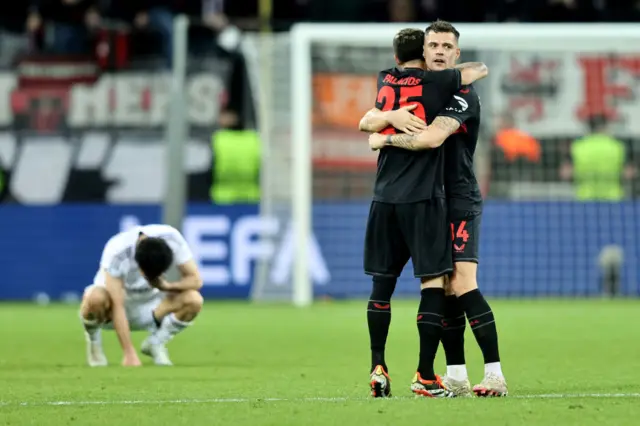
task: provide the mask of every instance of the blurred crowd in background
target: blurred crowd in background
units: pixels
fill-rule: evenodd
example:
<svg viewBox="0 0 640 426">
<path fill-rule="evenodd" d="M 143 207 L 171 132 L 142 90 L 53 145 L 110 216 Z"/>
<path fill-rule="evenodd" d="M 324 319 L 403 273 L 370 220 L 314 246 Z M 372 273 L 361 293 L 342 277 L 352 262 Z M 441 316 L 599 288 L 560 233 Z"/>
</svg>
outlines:
<svg viewBox="0 0 640 426">
<path fill-rule="evenodd" d="M 169 57 L 171 46 L 171 17 L 178 13 L 186 14 L 203 24 L 192 31 L 192 48 L 202 50 L 216 49 L 214 37 L 230 26 L 245 30 L 257 30 L 268 27 L 277 30 L 286 30 L 295 22 L 427 22 L 438 18 L 458 22 L 640 22 L 640 0 L 495 0 L 479 1 L 457 0 L 197 0 L 26 0 L 19 2 L 0 2 L 0 27 L 3 32 L 19 37 L 28 37 L 31 44 L 41 49 L 63 53 L 85 52 L 91 49 L 91 40 L 97 29 L 124 25 L 137 33 L 153 32 L 160 42 L 156 44 L 148 43 Z"/>
</svg>

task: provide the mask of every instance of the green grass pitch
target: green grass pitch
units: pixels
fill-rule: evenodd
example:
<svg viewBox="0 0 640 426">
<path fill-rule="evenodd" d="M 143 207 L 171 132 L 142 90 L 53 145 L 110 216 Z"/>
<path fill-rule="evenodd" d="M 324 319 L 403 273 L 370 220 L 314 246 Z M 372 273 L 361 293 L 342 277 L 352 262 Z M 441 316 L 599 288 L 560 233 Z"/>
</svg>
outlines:
<svg viewBox="0 0 640 426">
<path fill-rule="evenodd" d="M 112 367 L 93 369 L 84 366 L 84 341 L 75 306 L 0 305 L 0 425 L 74 426 L 255 425 L 399 425 L 441 423 L 452 425 L 482 424 L 499 425 L 638 425 L 640 419 L 640 304 L 635 300 L 521 301 L 494 301 L 493 306 L 498 320 L 503 366 L 510 388 L 510 396 L 502 399 L 463 399 L 433 400 L 412 398 L 408 388 L 417 363 L 416 301 L 395 301 L 388 347 L 388 359 L 395 398 L 375 401 L 368 397 L 369 352 L 364 302 L 324 302 L 304 310 L 288 306 L 209 302 L 195 325 L 171 342 L 169 348 L 176 367 L 162 368 L 148 364 L 135 370 L 119 367 L 120 353 L 114 333 L 104 332 L 104 344 Z M 467 336 L 467 360 L 473 384 L 482 378 L 482 360 L 471 332 Z M 133 335 L 137 345 L 145 336 L 144 332 Z M 444 358 L 440 356 L 437 362 L 444 372 Z"/>
</svg>

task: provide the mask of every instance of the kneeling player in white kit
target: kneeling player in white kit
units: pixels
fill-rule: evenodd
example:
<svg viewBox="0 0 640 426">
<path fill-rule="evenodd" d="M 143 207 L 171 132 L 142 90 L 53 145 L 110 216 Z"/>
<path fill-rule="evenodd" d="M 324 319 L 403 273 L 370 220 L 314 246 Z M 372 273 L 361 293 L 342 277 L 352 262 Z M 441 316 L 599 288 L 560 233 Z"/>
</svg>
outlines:
<svg viewBox="0 0 640 426">
<path fill-rule="evenodd" d="M 142 353 L 153 358 L 156 365 L 172 365 L 165 344 L 188 326 L 202 309 L 203 299 L 199 292 L 202 282 L 198 269 L 187 243 L 179 231 L 169 225 L 145 225 L 114 235 L 107 243 L 103 251 L 99 270 L 94 279 L 94 283 L 85 289 L 80 312 L 87 340 L 87 361 L 90 366 L 106 366 L 107 362 L 102 346 L 100 332 L 102 328 L 115 330 L 124 353 L 122 366 L 137 366 L 141 364 L 131 340 L 130 330 L 146 330 L 151 333 L 141 346 Z M 163 275 L 173 263 L 181 273 L 180 281 L 173 283 L 166 282 Z"/>
</svg>

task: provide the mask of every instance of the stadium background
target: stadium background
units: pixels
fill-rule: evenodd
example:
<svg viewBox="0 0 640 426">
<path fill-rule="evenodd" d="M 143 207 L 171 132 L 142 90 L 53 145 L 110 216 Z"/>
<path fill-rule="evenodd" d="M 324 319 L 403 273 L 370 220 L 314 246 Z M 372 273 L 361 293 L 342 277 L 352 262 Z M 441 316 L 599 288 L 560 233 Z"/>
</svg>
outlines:
<svg viewBox="0 0 640 426">
<path fill-rule="evenodd" d="M 202 267 L 207 298 L 248 298 L 254 281 L 254 262 L 242 254 L 256 241 L 240 231 L 244 225 L 270 220 L 259 215 L 259 202 L 225 201 L 212 196 L 217 159 L 211 140 L 222 129 L 257 130 L 261 109 L 257 101 L 257 81 L 264 81 L 258 30 L 271 29 L 275 56 L 271 80 L 276 99 L 268 99 L 275 128 L 289 121 L 288 100 L 290 76 L 287 52 L 289 27 L 295 22 L 422 22 L 439 17 L 458 22 L 554 22 L 637 21 L 640 10 L 634 2 L 530 1 L 499 1 L 462 8 L 462 1 L 274 1 L 271 20 L 261 19 L 257 2 L 210 1 L 154 2 L 143 26 L 135 1 L 78 1 L 73 7 L 54 0 L 16 6 L 0 5 L 0 93 L 1 226 L 0 256 L 4 273 L 0 299 L 28 300 L 45 293 L 49 298 L 73 300 L 92 279 L 104 242 L 114 233 L 133 224 L 160 221 L 164 187 L 163 160 L 171 33 L 166 25 L 178 11 L 192 15 L 187 83 L 189 138 L 185 141 L 189 204 L 183 230 Z M 535 54 L 464 51 L 463 60 L 483 60 L 490 66 L 491 76 L 478 85 L 483 101 L 483 134 L 477 156 L 478 170 L 486 200 L 482 231 L 480 283 L 490 296 L 591 296 L 603 293 L 599 259 L 604 249 L 613 245 L 624 252 L 621 295 L 639 295 L 636 156 L 639 149 L 640 105 L 636 99 L 640 77 L 640 55 L 544 53 Z M 313 163 L 314 233 L 319 246 L 311 263 L 317 296 L 360 297 L 369 293 L 369 279 L 362 274 L 361 260 L 363 235 L 376 160 L 366 148 L 366 137 L 356 131 L 357 120 L 373 104 L 376 71 L 392 65 L 390 44 L 371 49 L 322 45 L 313 48 Z M 577 199 L 574 183 L 566 172 L 571 163 L 571 142 L 587 133 L 587 120 L 601 116 L 609 118 L 610 130 L 626 147 L 626 167 L 619 172 L 626 194 L 613 201 Z M 288 130 L 279 128 L 271 131 L 268 164 L 261 172 L 275 178 L 270 197 L 289 184 L 289 174 L 276 171 L 290 154 L 290 146 L 276 141 L 288 139 Z M 528 134 L 519 145 L 499 146 L 500 116 L 509 111 L 514 115 L 514 127 Z M 268 255 L 289 266 L 295 251 L 281 240 Z M 407 273 L 398 291 L 406 295 L 416 292 Z M 243 30 L 239 44 L 233 43 L 234 27 Z"/>
</svg>

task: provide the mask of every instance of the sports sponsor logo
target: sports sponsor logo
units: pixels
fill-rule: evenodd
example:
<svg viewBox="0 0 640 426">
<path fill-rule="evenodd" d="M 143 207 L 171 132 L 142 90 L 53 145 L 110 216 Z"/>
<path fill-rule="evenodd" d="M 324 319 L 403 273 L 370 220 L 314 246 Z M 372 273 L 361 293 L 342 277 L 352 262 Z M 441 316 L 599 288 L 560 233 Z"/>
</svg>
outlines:
<svg viewBox="0 0 640 426">
<path fill-rule="evenodd" d="M 466 100 L 460 96 L 454 95 L 453 98 L 458 101 L 459 104 L 462 110 L 462 111 L 466 111 L 468 107 L 468 104 Z"/>
<path fill-rule="evenodd" d="M 200 215 L 186 217 L 183 226 L 183 235 L 193 252 L 204 282 L 206 286 L 249 285 L 252 281 L 255 262 L 262 261 L 269 263 L 269 281 L 276 286 L 283 286 L 290 282 L 293 263 L 295 255 L 293 232 L 291 227 L 284 224 L 274 217 L 264 217 L 251 215 L 243 216 L 233 219 L 225 215 Z M 320 285 L 329 284 L 331 277 L 326 262 L 316 238 L 312 236 L 309 246 L 309 273 L 314 283 Z M 120 230 L 126 230 L 141 223 L 136 216 L 123 216 L 120 222 Z"/>
<path fill-rule="evenodd" d="M 107 75 L 103 76 L 94 83 L 80 83 L 50 87 L 21 85 L 19 79 L 13 74 L 3 72 L 0 76 L 0 96 L 4 101 L 0 103 L 0 127 L 7 127 L 15 125 L 19 128 L 42 130 L 116 128 L 162 128 L 169 118 L 168 108 L 171 86 L 170 74 L 131 73 Z M 223 80 L 215 72 L 193 74 L 188 78 L 184 92 L 186 100 L 186 108 L 185 113 L 188 121 L 192 126 L 201 127 L 212 126 L 216 124 L 220 108 L 227 100 L 227 94 Z"/>
<path fill-rule="evenodd" d="M 452 97 L 458 102 L 459 106 L 459 108 L 453 107 L 447 107 L 446 110 L 449 111 L 453 111 L 457 113 L 462 113 L 468 109 L 468 102 L 463 98 L 459 96 L 455 95 Z"/>
</svg>

